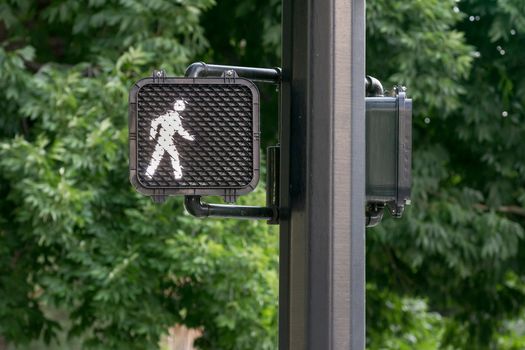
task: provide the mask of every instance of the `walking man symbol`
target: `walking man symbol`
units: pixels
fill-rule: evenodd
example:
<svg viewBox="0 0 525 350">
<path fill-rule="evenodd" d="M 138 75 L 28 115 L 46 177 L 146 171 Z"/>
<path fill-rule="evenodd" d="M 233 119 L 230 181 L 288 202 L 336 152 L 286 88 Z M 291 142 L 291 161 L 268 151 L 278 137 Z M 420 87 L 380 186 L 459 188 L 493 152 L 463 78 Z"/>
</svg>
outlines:
<svg viewBox="0 0 525 350">
<path fill-rule="evenodd" d="M 192 136 L 183 128 L 181 120 L 183 119 L 179 112 L 185 111 L 185 104 L 184 100 L 176 100 L 173 107 L 174 109 L 172 112 L 171 110 L 155 119 L 151 122 L 150 137 L 153 141 L 156 138 L 158 129 L 160 124 L 159 137 L 154 151 L 151 157 L 150 163 L 145 174 L 148 179 L 152 178 L 165 153 L 167 153 L 170 157 L 175 179 L 182 179 L 182 167 L 180 164 L 179 154 L 175 146 L 173 139 L 176 133 L 185 139 L 190 141 L 194 141 L 194 137 Z"/>
</svg>

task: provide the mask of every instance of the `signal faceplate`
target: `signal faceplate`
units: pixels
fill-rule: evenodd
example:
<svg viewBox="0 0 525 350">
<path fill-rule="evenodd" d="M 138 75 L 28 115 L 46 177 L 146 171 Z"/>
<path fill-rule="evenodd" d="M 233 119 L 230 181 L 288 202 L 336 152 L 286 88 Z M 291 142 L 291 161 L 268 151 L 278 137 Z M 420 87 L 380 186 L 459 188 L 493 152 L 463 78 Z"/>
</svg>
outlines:
<svg viewBox="0 0 525 350">
<path fill-rule="evenodd" d="M 219 195 L 232 202 L 237 196 L 252 191 L 257 185 L 259 178 L 259 93 L 257 88 L 251 81 L 239 78 L 159 78 L 143 78 L 131 88 L 129 100 L 130 180 L 139 192 L 162 199 L 168 195 Z"/>
</svg>

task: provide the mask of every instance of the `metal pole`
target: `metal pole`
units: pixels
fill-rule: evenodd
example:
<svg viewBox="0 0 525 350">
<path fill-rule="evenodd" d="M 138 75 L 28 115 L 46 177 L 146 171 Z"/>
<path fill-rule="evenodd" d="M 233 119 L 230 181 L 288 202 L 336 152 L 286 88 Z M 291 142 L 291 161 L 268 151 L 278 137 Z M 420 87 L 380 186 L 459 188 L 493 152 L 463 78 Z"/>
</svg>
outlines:
<svg viewBox="0 0 525 350">
<path fill-rule="evenodd" d="M 308 349 L 331 350 L 340 349 L 363 350 L 365 346 L 364 293 L 365 283 L 365 243 L 364 239 L 365 217 L 365 93 L 363 86 L 365 47 L 365 33 L 364 0 L 283 0 L 283 58 L 281 156 L 280 325 L 279 345 L 281 350 L 297 350 Z"/>
</svg>

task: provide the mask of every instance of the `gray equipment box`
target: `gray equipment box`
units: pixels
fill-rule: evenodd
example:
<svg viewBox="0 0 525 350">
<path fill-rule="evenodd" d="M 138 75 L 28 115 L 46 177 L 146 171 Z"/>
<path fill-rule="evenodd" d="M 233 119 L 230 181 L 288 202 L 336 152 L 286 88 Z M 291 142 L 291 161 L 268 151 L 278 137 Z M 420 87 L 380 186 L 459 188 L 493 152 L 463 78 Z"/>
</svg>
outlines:
<svg viewBox="0 0 525 350">
<path fill-rule="evenodd" d="M 400 216 L 406 204 L 410 203 L 411 178 L 412 128 L 412 99 L 407 99 L 404 91 L 399 91 L 395 97 L 366 97 L 366 197 L 367 203 L 388 204 L 394 216 Z"/>
</svg>

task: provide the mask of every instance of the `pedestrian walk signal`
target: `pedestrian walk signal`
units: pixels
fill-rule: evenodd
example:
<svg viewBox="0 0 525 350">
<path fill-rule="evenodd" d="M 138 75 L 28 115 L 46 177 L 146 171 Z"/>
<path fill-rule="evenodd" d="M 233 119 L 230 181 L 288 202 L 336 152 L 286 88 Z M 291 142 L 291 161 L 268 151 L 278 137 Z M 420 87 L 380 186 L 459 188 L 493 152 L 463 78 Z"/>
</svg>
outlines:
<svg viewBox="0 0 525 350">
<path fill-rule="evenodd" d="M 239 195 L 250 192 L 257 186 L 259 176 L 259 94 L 256 86 L 249 80 L 238 78 L 168 78 L 161 76 L 139 80 L 132 88 L 129 95 L 130 180 L 137 190 L 143 194 L 160 198 L 170 195 L 215 195 L 222 196 L 231 201 Z"/>
<path fill-rule="evenodd" d="M 175 142 L 174 136 L 177 135 L 189 141 L 195 141 L 194 137 L 189 134 L 182 125 L 182 113 L 185 109 L 186 102 L 180 98 L 174 101 L 173 110 L 169 110 L 151 121 L 150 134 L 150 140 L 156 141 L 155 149 L 150 158 L 149 163 L 145 175 L 148 180 L 152 180 L 159 165 L 165 155 L 169 156 L 173 172 L 174 179 L 182 179 L 182 167 L 180 163 L 180 157 Z"/>
</svg>

